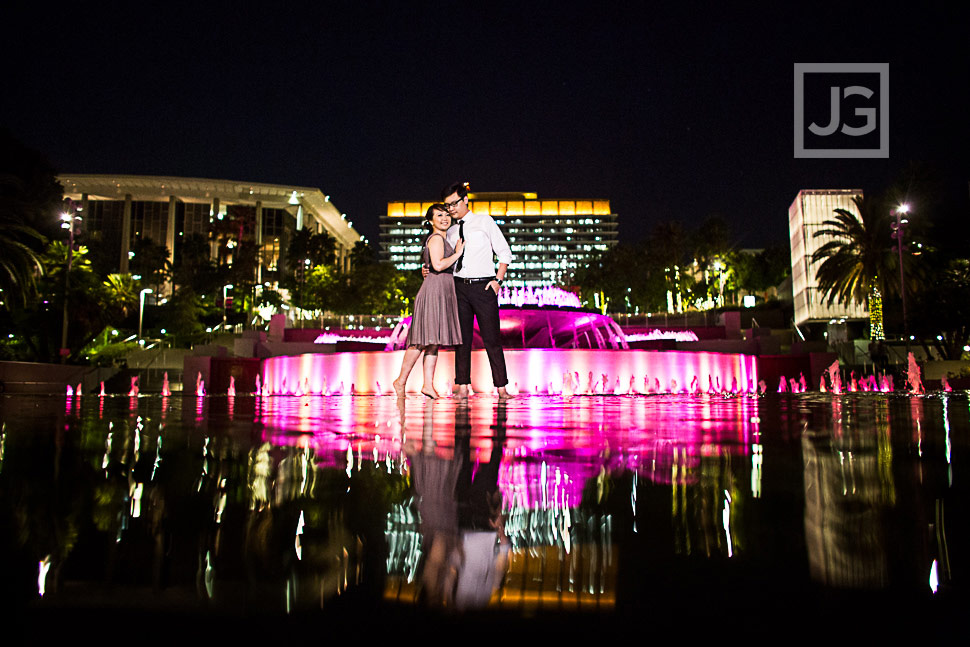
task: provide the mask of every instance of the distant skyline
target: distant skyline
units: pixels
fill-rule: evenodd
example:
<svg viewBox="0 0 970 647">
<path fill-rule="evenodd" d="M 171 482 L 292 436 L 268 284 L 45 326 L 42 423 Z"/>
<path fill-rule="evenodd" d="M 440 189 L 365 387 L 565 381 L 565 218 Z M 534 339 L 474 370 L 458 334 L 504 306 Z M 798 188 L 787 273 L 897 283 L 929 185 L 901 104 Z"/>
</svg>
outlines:
<svg viewBox="0 0 970 647">
<path fill-rule="evenodd" d="M 8 36 L 0 45 L 8 89 L 0 110 L 0 123 L 22 142 L 46 155 L 59 172 L 167 175 L 319 187 L 373 243 L 388 200 L 436 198 L 441 187 L 455 180 L 469 180 L 473 191 L 529 191 L 548 198 L 593 197 L 608 198 L 619 217 L 620 241 L 639 241 L 656 223 L 676 219 L 689 229 L 713 213 L 728 219 L 739 248 L 787 242 L 787 209 L 800 189 L 837 188 L 885 189 L 911 161 L 930 163 L 942 173 L 943 204 L 931 217 L 946 227 L 965 227 L 969 220 L 970 62 L 963 21 L 953 9 L 917 7 L 908 12 L 829 5 L 813 8 L 690 5 L 685 7 L 609 5 L 573 12 L 553 3 L 490 4 L 463 10 L 451 3 L 330 3 L 309 11 L 283 6 L 251 13 L 201 5 L 182 13 L 167 6 L 107 11 L 78 3 L 48 14 L 38 5 L 21 4 L 9 11 Z M 793 64 L 804 62 L 880 62 L 890 68 L 890 158 L 857 160 L 793 158 Z"/>
</svg>

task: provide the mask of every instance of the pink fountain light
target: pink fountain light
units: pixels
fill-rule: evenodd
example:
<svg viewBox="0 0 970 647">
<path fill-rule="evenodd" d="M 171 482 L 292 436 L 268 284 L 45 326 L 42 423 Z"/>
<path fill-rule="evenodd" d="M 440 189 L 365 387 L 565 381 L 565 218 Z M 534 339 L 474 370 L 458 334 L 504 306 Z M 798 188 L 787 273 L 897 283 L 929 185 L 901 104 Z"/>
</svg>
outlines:
<svg viewBox="0 0 970 647">
<path fill-rule="evenodd" d="M 547 507 L 567 502 L 566 508 L 580 504 L 584 486 L 602 470 L 629 469 L 656 483 L 696 483 L 702 474 L 698 468 L 713 442 L 732 455 L 750 454 L 750 443 L 760 435 L 757 398 L 699 398 L 681 395 L 657 400 L 638 398 L 616 409 L 604 409 L 593 400 L 581 400 L 562 407 L 538 400 L 508 408 L 507 428 L 518 430 L 505 440 L 499 480 L 506 501 L 518 500 L 519 505 Z M 453 407 L 413 407 L 405 404 L 406 415 L 399 412 L 396 405 L 376 399 L 364 403 L 345 401 L 334 403 L 323 399 L 269 398 L 259 412 L 264 441 L 312 450 L 314 464 L 342 469 L 370 461 L 380 463 L 405 461 L 408 441 L 423 447 L 427 441 L 436 444 L 439 457 L 453 457 L 457 411 Z M 495 437 L 474 432 L 469 440 L 472 462 L 478 464 L 493 452 Z M 470 401 L 470 419 L 494 420 L 495 409 L 485 400 Z M 628 451 L 614 451 L 620 435 Z M 535 460 L 514 460 L 530 456 Z"/>
<path fill-rule="evenodd" d="M 502 346 L 506 349 L 625 349 L 629 347 L 622 329 L 608 316 L 597 313 L 565 308 L 530 309 L 507 306 L 500 309 L 500 325 Z M 411 318 L 406 316 L 397 324 L 385 349 L 389 351 L 404 349 Z M 483 348 L 476 321 L 472 340 L 473 348 Z"/>
<path fill-rule="evenodd" d="M 623 331 L 610 316 L 578 309 L 578 296 L 557 288 L 518 288 L 501 292 L 500 330 L 510 382 L 509 391 L 514 394 L 570 395 L 596 395 L 666 393 L 700 393 L 706 380 L 708 394 L 754 393 L 758 381 L 755 357 L 740 354 L 677 350 L 654 351 L 630 348 Z M 400 369 L 410 318 L 405 316 L 395 327 L 383 351 L 320 353 L 265 358 L 260 381 L 264 395 L 323 395 L 380 394 Z M 479 393 L 494 392 L 489 366 L 477 328 L 473 332 L 472 391 Z M 450 393 L 455 380 L 452 350 L 441 351 L 433 387 L 441 393 Z M 694 333 L 650 331 L 651 338 L 698 339 Z M 405 389 L 417 394 L 423 376 L 414 371 Z M 323 333 L 317 341 L 340 341 L 338 337 Z M 359 334 L 347 332 L 359 340 Z"/>
<path fill-rule="evenodd" d="M 831 389 L 834 394 L 842 394 L 842 382 L 839 363 L 836 359 L 827 369 L 829 376 L 831 385 Z"/>
<path fill-rule="evenodd" d="M 523 394 L 580 395 L 610 394 L 624 390 L 616 385 L 633 384 L 633 393 L 689 392 L 687 385 L 707 379 L 709 385 L 717 382 L 716 392 L 739 391 L 739 385 L 753 385 L 758 382 L 755 357 L 745 355 L 703 352 L 591 349 L 506 349 L 505 354 L 511 392 Z M 403 351 L 367 351 L 363 352 L 270 357 L 264 360 L 262 382 L 265 392 L 274 395 L 377 394 L 379 382 L 387 383 L 400 369 Z M 485 351 L 475 350 L 472 361 L 472 389 L 476 392 L 493 392 L 493 384 Z M 455 378 L 452 351 L 442 351 L 439 355 L 434 389 L 447 393 Z M 413 373 L 406 389 L 417 394 L 420 388 L 421 374 Z M 637 391 L 635 386 L 642 381 L 645 389 Z M 589 379 L 581 380 L 579 375 L 587 375 Z"/>
<path fill-rule="evenodd" d="M 498 297 L 499 305 L 512 305 L 519 307 L 525 305 L 560 308 L 581 308 L 582 305 L 579 298 L 576 294 L 554 286 L 546 286 L 537 288 L 529 287 L 503 288 Z"/>
<path fill-rule="evenodd" d="M 630 342 L 649 341 L 665 339 L 671 339 L 675 341 L 686 342 L 696 342 L 699 338 L 695 332 L 688 330 L 667 330 L 653 329 L 645 333 L 634 333 L 626 335 L 626 341 Z"/>
<path fill-rule="evenodd" d="M 908 354 L 907 382 L 911 394 L 924 394 L 925 392 L 921 378 L 921 369 L 917 363 L 912 352 Z"/>
<path fill-rule="evenodd" d="M 323 332 L 315 338 L 313 343 L 318 344 L 335 344 L 340 341 L 381 343 L 386 344 L 391 341 L 391 334 L 354 335 L 337 332 Z"/>
</svg>

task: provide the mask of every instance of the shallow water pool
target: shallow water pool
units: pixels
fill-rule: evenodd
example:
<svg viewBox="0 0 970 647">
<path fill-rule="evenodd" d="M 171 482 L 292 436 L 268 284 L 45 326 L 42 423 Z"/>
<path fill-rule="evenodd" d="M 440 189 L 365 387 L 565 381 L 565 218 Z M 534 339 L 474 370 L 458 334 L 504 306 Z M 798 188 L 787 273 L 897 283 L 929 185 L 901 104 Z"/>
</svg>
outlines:
<svg viewBox="0 0 970 647">
<path fill-rule="evenodd" d="M 467 401 L 363 396 L 249 397 L 0 397 L 3 426 L 0 477 L 6 593 L 26 619 L 112 622 L 122 617 L 301 618 L 305 629 L 348 617 L 445 618 L 451 623 L 504 621 L 562 629 L 594 619 L 625 625 L 677 621 L 713 631 L 721 623 L 788 623 L 849 609 L 880 616 L 879 626 L 890 633 L 885 614 L 933 615 L 935 628 L 949 633 L 949 609 L 965 600 L 970 460 L 967 394 L 910 396 L 862 393 L 749 396 L 531 396 L 504 402 L 478 395 Z"/>
</svg>

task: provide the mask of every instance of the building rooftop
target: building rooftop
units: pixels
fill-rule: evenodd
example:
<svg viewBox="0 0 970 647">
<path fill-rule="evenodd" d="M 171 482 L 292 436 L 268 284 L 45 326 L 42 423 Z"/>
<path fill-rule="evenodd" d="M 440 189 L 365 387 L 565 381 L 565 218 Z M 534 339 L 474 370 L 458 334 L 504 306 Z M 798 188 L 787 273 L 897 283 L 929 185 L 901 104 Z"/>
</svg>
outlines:
<svg viewBox="0 0 970 647">
<path fill-rule="evenodd" d="M 539 199 L 536 193 L 508 192 L 469 192 L 470 207 L 473 212 L 495 216 L 559 216 L 592 215 L 608 216 L 612 214 L 609 200 L 597 198 L 567 199 Z M 421 200 L 388 202 L 387 217 L 391 218 L 410 217 L 424 217 L 427 210 L 435 201 Z"/>
<path fill-rule="evenodd" d="M 339 211 L 325 194 L 318 188 L 212 179 L 163 176 L 148 176 L 113 174 L 62 174 L 57 177 L 64 188 L 64 195 L 78 201 L 83 194 L 94 200 L 122 200 L 130 194 L 133 201 L 166 201 L 172 194 L 184 203 L 210 203 L 217 197 L 222 204 L 253 204 L 259 200 L 265 208 L 286 208 L 301 205 L 309 219 L 319 221 L 329 233 L 335 237 L 342 246 L 351 249 L 361 237 L 344 214 Z"/>
</svg>

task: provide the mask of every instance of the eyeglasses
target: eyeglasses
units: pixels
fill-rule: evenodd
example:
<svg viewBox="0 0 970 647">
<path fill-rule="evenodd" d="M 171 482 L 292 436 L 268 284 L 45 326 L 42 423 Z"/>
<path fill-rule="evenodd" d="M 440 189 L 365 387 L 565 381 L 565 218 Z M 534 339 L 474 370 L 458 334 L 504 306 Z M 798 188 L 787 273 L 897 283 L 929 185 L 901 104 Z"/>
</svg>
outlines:
<svg viewBox="0 0 970 647">
<path fill-rule="evenodd" d="M 463 197 L 451 202 L 447 202 L 443 204 L 449 211 L 456 208 L 464 199 Z"/>
</svg>

